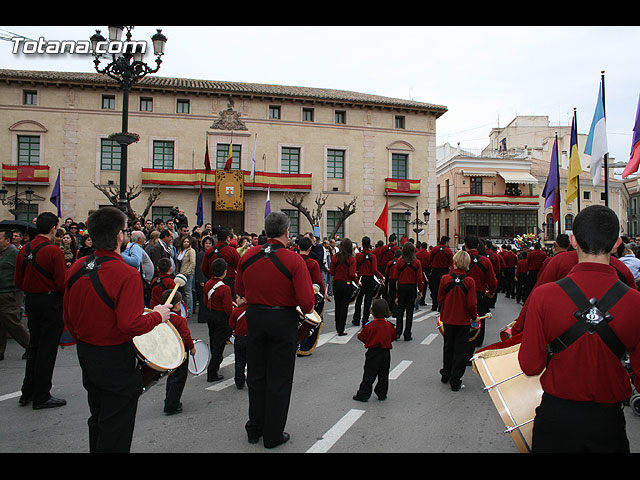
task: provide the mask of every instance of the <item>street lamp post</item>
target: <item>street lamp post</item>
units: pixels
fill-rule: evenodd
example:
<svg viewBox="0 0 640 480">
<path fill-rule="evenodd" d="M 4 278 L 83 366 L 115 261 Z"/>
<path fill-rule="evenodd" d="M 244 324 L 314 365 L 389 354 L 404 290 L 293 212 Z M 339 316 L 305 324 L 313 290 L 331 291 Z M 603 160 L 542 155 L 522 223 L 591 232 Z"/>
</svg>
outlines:
<svg viewBox="0 0 640 480">
<path fill-rule="evenodd" d="M 18 206 L 24 202 L 19 199 L 19 181 L 18 177 L 19 173 L 17 170 L 16 175 L 16 182 L 14 198 L 13 200 L 7 198 L 8 191 L 4 185 L 0 189 L 0 201 L 3 205 L 10 206 L 14 206 L 14 220 L 18 220 L 19 213 L 18 210 Z M 27 213 L 29 213 L 31 201 L 32 201 L 34 192 L 29 186 L 27 189 L 24 193 L 25 193 L 25 198 L 28 206 Z"/>
<path fill-rule="evenodd" d="M 422 227 L 427 225 L 429 220 L 430 214 L 429 210 L 427 209 L 423 212 L 423 216 L 424 220 L 421 220 L 418 215 L 419 209 L 419 205 L 417 201 L 416 206 L 416 218 L 412 221 L 410 220 L 411 216 L 411 211 L 407 210 L 405 213 L 408 223 L 415 226 L 412 230 L 416 233 L 416 242 L 419 243 L 419 233 L 422 229 Z"/>
<path fill-rule="evenodd" d="M 156 67 L 152 68 L 142 61 L 144 54 L 139 45 L 131 41 L 133 26 L 109 26 L 109 42 L 120 42 L 126 28 L 126 41 L 121 52 L 111 54 L 112 61 L 100 70 L 100 61 L 101 53 L 98 53 L 98 47 L 108 41 L 101 35 L 99 29 L 90 39 L 94 54 L 94 62 L 96 71 L 118 81 L 123 93 L 122 122 L 122 133 L 128 133 L 128 117 L 129 95 L 132 85 L 148 74 L 155 73 L 159 70 L 167 38 L 162 34 L 160 29 L 151 37 L 156 58 Z M 126 212 L 127 201 L 126 197 L 127 179 L 127 146 L 135 140 L 122 136 L 114 140 L 121 145 L 119 201 L 119 206 L 121 210 Z"/>
</svg>

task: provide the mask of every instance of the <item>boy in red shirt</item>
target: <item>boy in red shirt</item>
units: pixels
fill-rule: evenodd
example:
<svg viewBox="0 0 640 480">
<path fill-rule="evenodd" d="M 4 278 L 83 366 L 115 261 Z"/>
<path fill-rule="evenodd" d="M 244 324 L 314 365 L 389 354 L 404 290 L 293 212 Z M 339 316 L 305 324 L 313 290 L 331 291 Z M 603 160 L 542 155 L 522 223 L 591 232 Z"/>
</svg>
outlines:
<svg viewBox="0 0 640 480">
<path fill-rule="evenodd" d="M 223 282 L 226 275 L 228 263 L 222 258 L 216 258 L 211 265 L 212 278 L 206 282 L 203 293 L 205 306 L 207 311 L 205 316 L 208 324 L 211 353 L 211 359 L 207 371 L 207 381 L 210 382 L 221 380 L 224 376 L 218 374 L 218 370 L 222 361 L 223 353 L 225 345 L 231 334 L 231 330 L 229 326 L 229 318 L 232 314 L 233 306 L 231 288 Z"/>
<path fill-rule="evenodd" d="M 441 309 L 440 316 L 444 331 L 443 362 L 443 367 L 440 371 L 442 383 L 449 383 L 452 391 L 459 391 L 462 387 L 462 379 L 467 363 L 473 352 L 474 343 L 469 341 L 470 323 L 477 319 L 477 299 L 474 279 L 467 274 L 471 259 L 467 251 L 459 251 L 454 255 L 452 272 L 443 276 L 440 282 L 438 294 L 438 303 Z"/>
<path fill-rule="evenodd" d="M 152 280 L 152 288 L 150 302 L 150 308 L 152 309 L 157 305 L 162 304 L 161 299 L 162 295 L 165 290 L 172 290 L 175 286 L 174 277 L 171 271 L 172 267 L 170 258 L 160 258 L 157 267 L 158 275 Z"/>
<path fill-rule="evenodd" d="M 395 326 L 384 318 L 391 316 L 391 312 L 386 301 L 380 298 L 373 301 L 371 311 L 374 318 L 366 323 L 357 335 L 359 340 L 363 342 L 366 348 L 364 371 L 363 378 L 358 390 L 353 399 L 359 401 L 366 402 L 372 394 L 373 381 L 378 380 L 374 390 L 379 400 L 385 400 L 388 392 L 388 377 L 390 365 L 390 351 L 392 347 L 392 343 L 396 338 Z"/>
<path fill-rule="evenodd" d="M 229 319 L 229 327 L 231 328 L 234 338 L 235 375 L 234 376 L 236 387 L 241 390 L 244 387 L 246 379 L 245 375 L 246 359 L 246 345 L 247 339 L 246 310 L 247 306 L 246 299 L 236 294 L 236 304 Z"/>
<path fill-rule="evenodd" d="M 185 386 L 188 374 L 188 358 L 167 377 L 165 401 L 164 406 L 164 413 L 170 415 L 182 412 L 181 396 Z M 172 300 L 171 311 L 169 321 L 178 331 L 185 347 L 193 357 L 195 355 L 195 346 L 189 329 L 186 321 L 180 314 L 180 305 L 183 297 L 177 290 Z M 165 290 L 162 294 L 160 303 L 165 304 L 172 290 Z"/>
</svg>

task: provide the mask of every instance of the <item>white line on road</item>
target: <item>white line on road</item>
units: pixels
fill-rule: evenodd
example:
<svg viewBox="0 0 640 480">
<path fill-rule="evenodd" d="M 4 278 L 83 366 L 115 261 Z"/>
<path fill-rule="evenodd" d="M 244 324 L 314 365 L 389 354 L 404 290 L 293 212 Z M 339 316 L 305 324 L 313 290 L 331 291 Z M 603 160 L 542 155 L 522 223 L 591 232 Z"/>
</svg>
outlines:
<svg viewBox="0 0 640 480">
<path fill-rule="evenodd" d="M 322 438 L 306 451 L 306 453 L 326 453 L 341 437 L 360 417 L 366 411 L 355 409 L 351 409 L 347 414 L 342 417 L 337 423 L 326 432 Z"/>
<path fill-rule="evenodd" d="M 403 359 L 389 374 L 389 380 L 394 380 L 398 378 L 403 372 L 403 371 L 411 365 L 412 361 L 404 360 Z"/>
<path fill-rule="evenodd" d="M 17 397 L 21 395 L 21 391 L 17 391 L 9 394 L 1 395 L 0 397 L 0 401 L 2 401 L 9 400 L 9 399 Z"/>
<path fill-rule="evenodd" d="M 430 344 L 434 339 L 438 337 L 438 334 L 429 334 L 421 343 L 421 344 L 426 345 Z"/>
</svg>

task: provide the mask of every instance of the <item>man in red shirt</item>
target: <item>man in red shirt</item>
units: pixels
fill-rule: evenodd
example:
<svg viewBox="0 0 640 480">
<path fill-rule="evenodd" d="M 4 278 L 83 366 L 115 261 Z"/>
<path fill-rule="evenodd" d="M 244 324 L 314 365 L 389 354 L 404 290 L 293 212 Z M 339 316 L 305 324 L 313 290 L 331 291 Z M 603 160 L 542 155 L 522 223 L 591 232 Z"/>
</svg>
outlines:
<svg viewBox="0 0 640 480">
<path fill-rule="evenodd" d="M 249 419 L 245 426 L 249 443 L 256 443 L 262 435 L 265 448 L 272 448 L 289 441 L 289 434 L 283 431 L 287 419 L 292 387 L 295 361 L 298 346 L 297 337 L 299 316 L 296 307 L 300 308 L 304 314 L 311 313 L 314 307 L 315 299 L 308 268 L 300 255 L 286 248 L 289 235 L 289 217 L 281 211 L 270 212 L 265 221 L 265 230 L 268 240 L 265 245 L 252 247 L 242 256 L 236 279 L 236 292 L 247 300 L 247 361 L 249 396 Z"/>
<path fill-rule="evenodd" d="M 218 228 L 216 233 L 217 237 L 217 243 L 208 249 L 205 253 L 202 262 L 201 268 L 207 279 L 212 277 L 211 268 L 212 262 L 217 258 L 223 258 L 227 263 L 227 272 L 224 281 L 231 288 L 232 298 L 235 298 L 235 284 L 236 272 L 241 258 L 236 249 L 231 244 L 232 237 L 230 231 L 224 228 Z"/>
<path fill-rule="evenodd" d="M 355 302 L 354 312 L 352 322 L 353 326 L 359 326 L 362 319 L 362 326 L 368 321 L 370 314 L 370 310 L 377 285 L 374 276 L 378 278 L 380 283 L 384 285 L 384 277 L 379 271 L 377 262 L 377 258 L 371 249 L 371 242 L 368 236 L 362 237 L 362 250 L 356 254 L 356 271 L 362 285 Z"/>
<path fill-rule="evenodd" d="M 77 343 L 77 353 L 82 372 L 82 382 L 87 391 L 90 412 L 89 425 L 89 452 L 129 452 L 132 440 L 138 399 L 142 391 L 142 376 L 137 364 L 136 351 L 131 339 L 147 333 L 160 323 L 168 321 L 171 307 L 166 305 L 157 305 L 151 313 L 145 314 L 142 279 L 138 271 L 125 263 L 120 254 L 120 248 L 123 241 L 126 215 L 115 207 L 102 207 L 94 212 L 87 221 L 95 249 L 92 255 L 78 260 L 70 267 L 64 280 L 65 288 L 63 307 L 65 325 Z"/>
<path fill-rule="evenodd" d="M 533 429 L 532 450 L 538 452 L 630 452 L 622 406 L 631 394 L 631 380 L 622 360 L 628 352 L 631 368 L 637 372 L 640 367 L 640 323 L 636 320 L 640 306 L 640 293 L 619 280 L 616 270 L 610 266 L 610 254 L 620 244 L 618 219 L 612 210 L 603 206 L 592 206 L 582 210 L 575 218 L 571 243 L 577 250 L 578 262 L 564 279 L 538 286 L 534 289 L 529 298 L 524 331 L 518 357 L 521 368 L 526 375 L 541 375 L 540 380 L 543 391 L 541 403 L 536 410 Z M 633 383 L 640 389 L 640 379 L 636 375 Z"/>
<path fill-rule="evenodd" d="M 438 295 L 440 279 L 444 275 L 448 273 L 452 265 L 453 254 L 448 245 L 450 238 L 446 236 L 441 237 L 439 245 L 433 247 L 429 253 L 431 268 L 431 272 L 429 280 L 429 284 L 431 290 L 432 306 L 431 310 L 434 311 L 438 310 Z"/>
<path fill-rule="evenodd" d="M 511 245 L 505 244 L 502 248 L 502 252 L 501 256 L 504 261 L 504 273 L 503 277 L 506 294 L 506 298 L 515 298 L 515 285 L 516 267 L 518 259 L 515 253 L 511 249 Z"/>
<path fill-rule="evenodd" d="M 53 243 L 59 218 L 51 212 L 44 212 L 37 217 L 36 224 L 37 234 L 31 242 L 21 249 L 16 259 L 14 281 L 16 287 L 25 292 L 25 312 L 28 318 L 28 328 L 30 336 L 24 377 L 19 405 L 24 406 L 33 401 L 33 409 L 58 407 L 66 404 L 65 400 L 50 396 L 52 378 L 61 336 L 64 326 L 62 315 L 62 304 L 64 289 L 64 278 L 66 271 L 66 262 L 61 249 Z"/>
<path fill-rule="evenodd" d="M 545 252 L 541 250 L 541 244 L 537 241 L 534 245 L 534 249 L 529 251 L 527 258 L 527 276 L 525 285 L 524 298 L 525 303 L 537 281 L 539 272 L 547 256 Z"/>
</svg>

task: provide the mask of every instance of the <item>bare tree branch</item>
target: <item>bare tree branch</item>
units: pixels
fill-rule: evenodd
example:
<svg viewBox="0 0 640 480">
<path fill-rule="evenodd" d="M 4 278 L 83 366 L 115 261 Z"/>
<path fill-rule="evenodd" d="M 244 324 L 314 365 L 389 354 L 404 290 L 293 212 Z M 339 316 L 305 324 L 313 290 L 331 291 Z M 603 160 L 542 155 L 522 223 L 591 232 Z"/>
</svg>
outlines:
<svg viewBox="0 0 640 480">
<path fill-rule="evenodd" d="M 158 188 L 154 187 L 147 199 L 147 205 L 141 217 L 132 209 L 131 201 L 138 197 L 142 192 L 141 186 L 136 185 L 128 186 L 128 190 L 125 192 L 126 208 L 125 214 L 127 215 L 129 223 L 132 223 L 141 218 L 145 218 L 153 204 L 161 193 Z M 95 188 L 102 192 L 112 205 L 119 208 L 119 187 L 116 185 L 101 185 L 91 182 Z"/>
<path fill-rule="evenodd" d="M 348 204 L 344 202 L 342 207 L 337 207 L 337 209 L 340 214 L 331 234 L 327 237 L 332 239 L 343 224 L 348 217 L 352 215 L 356 212 L 356 203 L 357 197 L 354 197 Z"/>
</svg>

